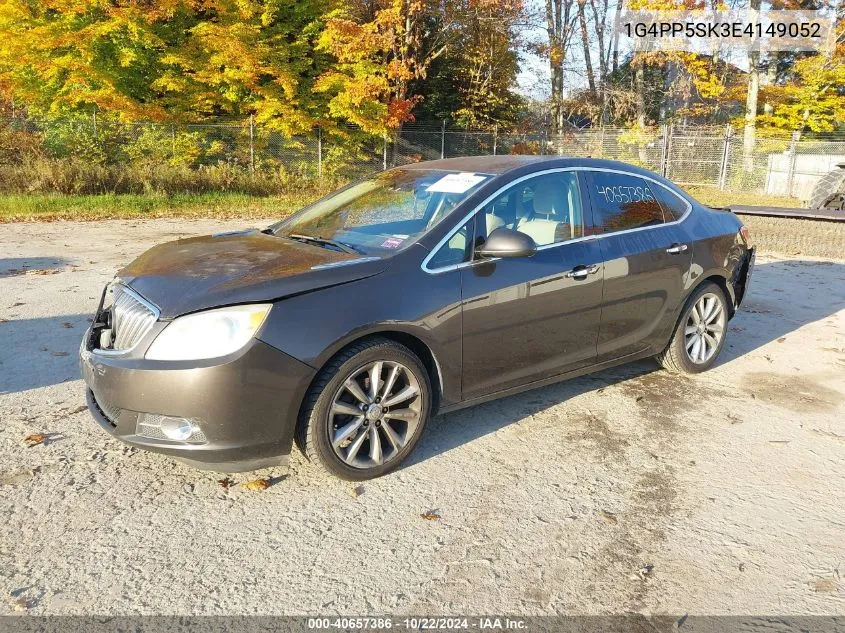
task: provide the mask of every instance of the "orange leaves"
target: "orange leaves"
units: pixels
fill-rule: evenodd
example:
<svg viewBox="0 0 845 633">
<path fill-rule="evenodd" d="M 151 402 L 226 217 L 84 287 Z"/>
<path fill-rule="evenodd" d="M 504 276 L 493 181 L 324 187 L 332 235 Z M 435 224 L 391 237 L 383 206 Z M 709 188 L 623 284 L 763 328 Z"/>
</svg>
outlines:
<svg viewBox="0 0 845 633">
<path fill-rule="evenodd" d="M 241 486 L 244 489 L 256 492 L 265 490 L 270 487 L 271 483 L 270 478 L 261 478 L 252 480 L 242 483 Z"/>
<path fill-rule="evenodd" d="M 332 117 L 349 121 L 368 133 L 383 133 L 413 119 L 411 112 L 420 97 L 407 97 L 407 83 L 414 78 L 417 60 L 409 53 L 402 10 L 409 14 L 422 11 L 425 5 L 421 0 L 407 0 L 404 8 L 400 0 L 394 0 L 376 12 L 372 20 L 365 22 L 356 21 L 342 10 L 332 12 L 327 18 L 325 27 L 318 41 L 318 49 L 336 56 L 337 63 L 318 77 L 315 83 L 315 91 L 329 95 L 328 110 Z"/>
<path fill-rule="evenodd" d="M 387 116 L 385 122 L 386 127 L 391 128 L 397 128 L 403 123 L 415 119 L 411 113 L 413 107 L 423 98 L 419 96 L 415 96 L 409 99 L 395 99 L 388 103 L 387 112 Z"/>
<path fill-rule="evenodd" d="M 33 447 L 37 445 L 43 444 L 48 438 L 47 434 L 39 433 L 28 434 L 23 440 L 23 443 L 28 447 Z"/>
</svg>

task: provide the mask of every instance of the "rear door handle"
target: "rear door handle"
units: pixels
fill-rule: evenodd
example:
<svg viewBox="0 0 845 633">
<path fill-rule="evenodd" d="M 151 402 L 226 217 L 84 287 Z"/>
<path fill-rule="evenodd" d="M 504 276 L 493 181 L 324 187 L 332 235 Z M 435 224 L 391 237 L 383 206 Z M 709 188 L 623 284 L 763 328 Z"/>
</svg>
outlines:
<svg viewBox="0 0 845 633">
<path fill-rule="evenodd" d="M 686 244 L 676 243 L 666 249 L 666 252 L 672 254 L 678 254 L 687 251 L 688 247 Z"/>
<path fill-rule="evenodd" d="M 588 275 L 596 273 L 600 268 L 599 264 L 594 264 L 589 266 L 581 265 L 575 267 L 564 275 L 565 277 L 580 280 L 586 279 Z"/>
</svg>

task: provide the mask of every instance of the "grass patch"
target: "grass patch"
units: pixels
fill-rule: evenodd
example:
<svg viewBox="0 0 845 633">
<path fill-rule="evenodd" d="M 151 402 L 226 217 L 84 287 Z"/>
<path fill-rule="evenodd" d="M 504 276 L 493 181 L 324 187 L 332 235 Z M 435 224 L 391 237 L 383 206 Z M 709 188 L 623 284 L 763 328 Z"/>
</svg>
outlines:
<svg viewBox="0 0 845 633">
<path fill-rule="evenodd" d="M 715 207 L 728 207 L 735 205 L 798 208 L 802 207 L 801 201 L 796 198 L 783 197 L 766 194 L 762 194 L 750 192 L 724 191 L 714 187 L 689 186 L 683 188 L 692 196 L 704 205 Z"/>
<path fill-rule="evenodd" d="M 112 219 L 196 218 L 234 219 L 239 218 L 282 218 L 326 193 L 325 189 L 316 187 L 275 196 L 261 197 L 232 193 L 183 194 L 168 196 L 125 194 L 82 195 L 22 194 L 0 194 L 0 222 L 72 220 L 85 221 Z"/>
<path fill-rule="evenodd" d="M 79 195 L 45 194 L 0 194 L 0 222 L 72 220 L 87 221 L 110 219 L 201 218 L 229 219 L 282 218 L 334 189 L 331 184 L 315 185 L 300 190 L 267 197 L 225 192 L 166 195 L 119 194 Z M 722 191 L 712 187 L 688 187 L 687 192 L 704 204 L 716 207 L 735 205 L 786 207 L 800 207 L 799 200 L 792 198 L 784 198 L 762 194 Z"/>
</svg>

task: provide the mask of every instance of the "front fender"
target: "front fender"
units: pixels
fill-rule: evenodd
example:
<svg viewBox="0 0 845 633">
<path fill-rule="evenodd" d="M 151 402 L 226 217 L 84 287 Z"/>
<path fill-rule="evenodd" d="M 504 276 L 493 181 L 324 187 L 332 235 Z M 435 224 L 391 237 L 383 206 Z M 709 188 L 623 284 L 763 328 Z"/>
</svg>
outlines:
<svg viewBox="0 0 845 633">
<path fill-rule="evenodd" d="M 260 334 L 262 340 L 289 355 L 319 370 L 337 353 L 352 342 L 373 334 L 400 333 L 416 338 L 428 347 L 434 357 L 442 375 L 442 396 L 444 402 L 460 401 L 461 347 L 460 271 L 438 275 L 430 275 L 422 271 L 416 261 L 416 266 L 400 264 L 380 275 L 282 300 L 276 304 Z"/>
</svg>

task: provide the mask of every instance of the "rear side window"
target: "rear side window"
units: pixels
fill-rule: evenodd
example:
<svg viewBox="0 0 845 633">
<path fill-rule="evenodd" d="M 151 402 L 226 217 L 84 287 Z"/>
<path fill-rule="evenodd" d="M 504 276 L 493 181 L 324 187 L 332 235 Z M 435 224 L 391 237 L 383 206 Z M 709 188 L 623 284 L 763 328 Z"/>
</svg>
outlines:
<svg viewBox="0 0 845 633">
<path fill-rule="evenodd" d="M 652 190 L 659 202 L 661 206 L 667 221 L 679 220 L 686 213 L 688 206 L 687 202 L 682 199 L 675 193 L 664 187 L 658 186 L 654 186 Z"/>
<path fill-rule="evenodd" d="M 615 172 L 589 172 L 589 187 L 595 210 L 594 217 L 595 233 L 608 233 L 663 224 L 665 220 L 663 211 L 654 191 L 658 187 L 649 181 L 634 175 Z"/>
</svg>

